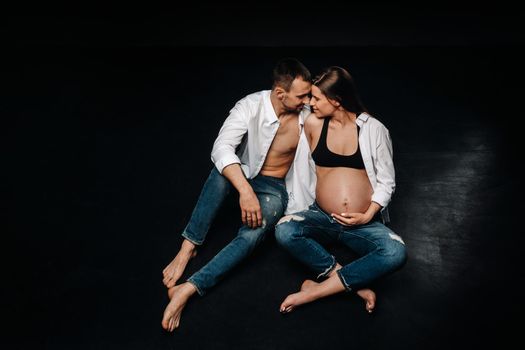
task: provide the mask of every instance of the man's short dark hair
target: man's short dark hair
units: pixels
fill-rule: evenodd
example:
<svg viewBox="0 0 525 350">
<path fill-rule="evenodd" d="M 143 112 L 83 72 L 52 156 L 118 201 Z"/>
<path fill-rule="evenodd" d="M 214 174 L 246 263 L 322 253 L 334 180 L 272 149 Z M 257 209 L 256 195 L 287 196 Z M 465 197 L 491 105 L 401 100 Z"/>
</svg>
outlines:
<svg viewBox="0 0 525 350">
<path fill-rule="evenodd" d="M 282 87 L 287 92 L 290 90 L 292 83 L 296 78 L 300 78 L 307 82 L 311 82 L 311 75 L 309 70 L 297 59 L 288 57 L 280 60 L 278 62 L 273 70 L 273 84 L 272 89 L 278 86 Z"/>
</svg>

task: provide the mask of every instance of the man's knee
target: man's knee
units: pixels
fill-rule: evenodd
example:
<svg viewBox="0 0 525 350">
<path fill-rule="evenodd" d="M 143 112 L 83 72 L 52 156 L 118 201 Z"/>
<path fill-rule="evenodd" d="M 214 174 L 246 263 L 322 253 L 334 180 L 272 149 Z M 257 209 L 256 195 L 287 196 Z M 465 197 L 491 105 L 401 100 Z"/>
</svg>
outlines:
<svg viewBox="0 0 525 350">
<path fill-rule="evenodd" d="M 281 245 L 285 246 L 289 244 L 299 233 L 300 229 L 300 225 L 297 224 L 305 219 L 301 216 L 297 215 L 286 215 L 280 219 L 276 225 L 275 230 L 275 237 L 277 242 Z"/>
<path fill-rule="evenodd" d="M 278 218 L 282 216 L 284 209 L 284 202 L 282 198 L 276 195 L 265 194 L 258 197 L 261 208 L 262 213 L 264 218 L 266 218 L 268 222 L 271 222 L 275 223 L 278 219 Z"/>
<path fill-rule="evenodd" d="M 241 229 L 239 233 L 238 234 L 237 238 L 245 242 L 246 245 L 254 247 L 255 246 L 264 238 L 265 232 L 264 230 L 256 229 Z"/>
</svg>

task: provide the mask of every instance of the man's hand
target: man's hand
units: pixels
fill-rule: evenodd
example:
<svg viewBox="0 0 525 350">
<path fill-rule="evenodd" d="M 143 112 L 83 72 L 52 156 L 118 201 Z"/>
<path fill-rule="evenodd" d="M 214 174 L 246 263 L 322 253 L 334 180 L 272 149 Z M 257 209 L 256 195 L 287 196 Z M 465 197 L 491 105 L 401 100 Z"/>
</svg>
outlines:
<svg viewBox="0 0 525 350">
<path fill-rule="evenodd" d="M 241 217 L 243 224 L 244 224 L 253 229 L 258 227 L 262 225 L 262 214 L 259 201 L 253 190 L 251 189 L 244 192 L 240 192 L 240 199 Z"/>
<path fill-rule="evenodd" d="M 240 198 L 241 215 L 242 223 L 253 229 L 262 225 L 262 215 L 259 201 L 253 189 L 244 175 L 239 164 L 235 163 L 227 166 L 223 169 L 223 174 L 233 185 L 238 190 Z"/>
</svg>

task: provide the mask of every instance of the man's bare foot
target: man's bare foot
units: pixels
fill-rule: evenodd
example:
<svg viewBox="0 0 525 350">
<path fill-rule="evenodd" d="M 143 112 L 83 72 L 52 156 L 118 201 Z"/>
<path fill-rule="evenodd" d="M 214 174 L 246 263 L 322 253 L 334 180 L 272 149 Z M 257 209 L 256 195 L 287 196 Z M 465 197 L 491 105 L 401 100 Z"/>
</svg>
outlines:
<svg viewBox="0 0 525 350">
<path fill-rule="evenodd" d="M 183 273 L 186 266 L 188 262 L 191 258 L 195 257 L 196 253 L 195 245 L 191 242 L 187 240 L 184 240 L 180 250 L 176 256 L 172 261 L 163 271 L 163 277 L 164 275 L 163 283 L 166 287 L 170 288 L 174 286 Z"/>
<path fill-rule="evenodd" d="M 170 288 L 168 294 L 170 295 L 171 299 L 164 311 L 162 322 L 162 327 L 166 330 L 170 332 L 179 327 L 181 315 L 184 308 L 188 300 L 196 291 L 195 287 L 190 283 L 186 282 L 186 283 Z"/>
<path fill-rule="evenodd" d="M 374 308 L 375 308 L 376 296 L 375 292 L 374 292 L 370 289 L 362 289 L 357 291 L 357 293 L 361 298 L 365 300 L 365 307 L 368 313 L 372 313 Z"/>
</svg>

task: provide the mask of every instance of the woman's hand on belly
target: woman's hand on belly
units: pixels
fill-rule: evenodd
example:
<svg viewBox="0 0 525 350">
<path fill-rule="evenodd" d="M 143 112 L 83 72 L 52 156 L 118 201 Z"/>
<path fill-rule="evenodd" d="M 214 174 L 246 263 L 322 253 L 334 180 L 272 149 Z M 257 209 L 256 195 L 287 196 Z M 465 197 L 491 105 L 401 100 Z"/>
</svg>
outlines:
<svg viewBox="0 0 525 350">
<path fill-rule="evenodd" d="M 364 213 L 356 212 L 350 213 L 352 212 L 338 213 L 331 213 L 332 217 L 339 223 L 343 225 L 349 226 L 358 225 L 362 225 L 366 224 L 372 220 L 376 214 L 381 210 L 381 206 L 377 202 L 372 202 L 368 208 Z"/>
<path fill-rule="evenodd" d="M 372 215 L 371 218 L 368 214 L 364 213 L 331 213 L 332 217 L 339 223 L 346 226 L 361 225 L 368 223 L 373 217 Z"/>
</svg>

